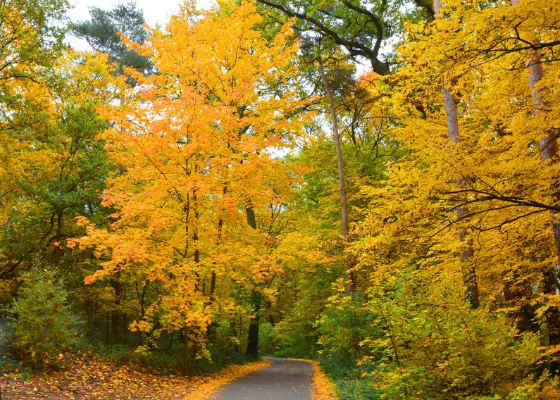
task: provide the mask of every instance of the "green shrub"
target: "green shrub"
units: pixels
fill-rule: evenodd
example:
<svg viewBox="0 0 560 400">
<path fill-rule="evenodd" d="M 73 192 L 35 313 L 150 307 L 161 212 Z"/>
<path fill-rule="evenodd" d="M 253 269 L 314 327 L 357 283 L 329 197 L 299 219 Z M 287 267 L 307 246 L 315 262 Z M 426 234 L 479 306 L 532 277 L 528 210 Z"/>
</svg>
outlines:
<svg viewBox="0 0 560 400">
<path fill-rule="evenodd" d="M 371 323 L 374 317 L 370 310 L 363 305 L 363 300 L 359 294 L 349 295 L 344 292 L 340 292 L 336 295 L 330 297 L 329 302 L 318 320 L 316 327 L 319 338 L 318 343 L 320 347 L 319 353 L 323 369 L 336 385 L 340 400 L 373 400 L 379 398 L 379 391 L 369 384 L 368 380 L 364 379 L 375 367 L 375 363 L 363 358 L 370 355 L 368 347 L 361 344 L 371 336 L 378 336 L 381 332 L 379 328 Z"/>
<path fill-rule="evenodd" d="M 440 400 L 455 399 L 483 400 L 498 399 L 558 399 L 557 381 L 546 376 L 538 377 L 541 357 L 538 336 L 529 333 L 522 335 L 509 322 L 504 314 L 484 308 L 472 309 L 465 297 L 459 279 L 420 280 L 411 275 L 397 281 L 391 290 L 371 289 L 369 304 L 373 315 L 378 316 L 372 321 L 383 335 L 369 337 L 362 345 L 370 350 L 369 361 L 376 361 L 376 367 L 369 375 L 370 383 L 383 391 L 382 399 L 436 399 Z"/>
<path fill-rule="evenodd" d="M 79 344 L 81 336 L 80 321 L 71 310 L 68 301 L 68 294 L 61 280 L 56 277 L 55 273 L 41 266 L 37 266 L 23 275 L 19 295 L 8 311 L 14 318 L 11 324 L 14 331 L 12 339 L 12 346 L 17 355 L 24 361 L 35 365 L 52 366 L 63 361 L 65 352 L 73 349 Z"/>
</svg>

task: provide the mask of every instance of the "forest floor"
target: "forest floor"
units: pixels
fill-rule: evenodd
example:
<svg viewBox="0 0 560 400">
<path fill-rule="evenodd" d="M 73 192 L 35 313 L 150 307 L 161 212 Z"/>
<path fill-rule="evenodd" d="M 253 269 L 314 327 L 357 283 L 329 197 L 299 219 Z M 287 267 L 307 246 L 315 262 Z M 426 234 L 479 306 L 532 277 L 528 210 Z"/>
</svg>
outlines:
<svg viewBox="0 0 560 400">
<path fill-rule="evenodd" d="M 41 375 L 31 375 L 19 373 L 12 373 L 1 378 L 1 400 L 39 399 L 58 400 L 68 399 L 85 400 L 172 400 L 176 399 L 201 400 L 207 399 L 218 388 L 231 381 L 271 365 L 269 361 L 258 361 L 253 363 L 241 365 L 232 365 L 217 373 L 203 377 L 188 377 L 177 375 L 163 376 L 147 372 L 138 371 L 125 366 L 119 366 L 93 358 L 84 358 L 67 365 L 63 370 Z"/>
</svg>

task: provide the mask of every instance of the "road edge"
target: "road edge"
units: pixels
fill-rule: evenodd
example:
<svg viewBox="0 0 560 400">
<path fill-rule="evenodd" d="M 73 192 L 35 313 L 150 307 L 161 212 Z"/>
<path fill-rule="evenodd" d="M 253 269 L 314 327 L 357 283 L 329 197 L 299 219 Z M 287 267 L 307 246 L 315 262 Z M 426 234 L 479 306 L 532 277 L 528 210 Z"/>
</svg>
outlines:
<svg viewBox="0 0 560 400">
<path fill-rule="evenodd" d="M 259 370 L 269 367 L 272 363 L 266 360 L 259 360 L 247 364 L 235 365 L 230 366 L 219 372 L 208 377 L 208 379 L 200 384 L 194 387 L 192 392 L 189 392 L 187 396 L 182 398 L 185 400 L 208 400 L 212 396 L 223 386 L 235 380 L 243 377 Z"/>
<path fill-rule="evenodd" d="M 312 379 L 313 381 L 312 400 L 339 400 L 336 388 L 334 384 L 327 376 L 323 371 L 320 365 L 319 361 L 313 360 L 305 360 L 314 366 Z"/>
</svg>

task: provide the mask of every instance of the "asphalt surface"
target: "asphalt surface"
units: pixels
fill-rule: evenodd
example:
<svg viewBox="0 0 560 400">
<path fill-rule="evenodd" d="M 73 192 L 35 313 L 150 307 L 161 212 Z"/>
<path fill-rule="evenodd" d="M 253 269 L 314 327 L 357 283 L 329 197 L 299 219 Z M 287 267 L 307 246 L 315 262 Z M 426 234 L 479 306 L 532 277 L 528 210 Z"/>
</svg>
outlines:
<svg viewBox="0 0 560 400">
<path fill-rule="evenodd" d="M 236 380 L 221 388 L 210 400 L 311 400 L 311 394 L 313 366 L 307 362 L 272 358 L 265 358 L 273 363 L 272 365 Z"/>
</svg>

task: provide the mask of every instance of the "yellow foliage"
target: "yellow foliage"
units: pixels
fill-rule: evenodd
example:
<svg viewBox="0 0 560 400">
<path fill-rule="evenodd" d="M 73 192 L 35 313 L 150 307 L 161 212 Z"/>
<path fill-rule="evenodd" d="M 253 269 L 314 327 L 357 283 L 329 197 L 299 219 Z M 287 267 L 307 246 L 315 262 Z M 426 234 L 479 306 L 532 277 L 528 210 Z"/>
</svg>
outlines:
<svg viewBox="0 0 560 400">
<path fill-rule="evenodd" d="M 269 361 L 259 361 L 242 365 L 232 365 L 217 373 L 204 377 L 163 376 L 135 370 L 126 366 L 118 367 L 96 359 L 83 358 L 74 361 L 68 369 L 40 376 L 34 377 L 30 380 L 19 380 L 17 374 L 10 375 L 10 379 L 2 380 L 3 393 L 14 398 L 36 398 L 46 396 L 54 396 L 58 399 L 73 399 L 77 396 L 82 399 L 105 399 L 126 398 L 130 396 L 156 400 L 167 399 L 205 400 L 223 385 L 270 365 Z"/>
<path fill-rule="evenodd" d="M 217 9 L 193 17 L 192 10 L 186 9 L 171 19 L 165 31 L 154 31 L 147 45 L 138 49 L 151 57 L 159 73 L 147 77 L 134 75 L 139 86 L 136 100 L 116 103 L 105 111 L 116 124 L 104 134 L 111 155 L 123 172 L 110 181 L 103 198 L 103 205 L 112 209 L 108 227 L 92 225 L 82 221 L 87 227 L 87 235 L 79 240 L 80 245 L 93 247 L 103 267 L 85 279 L 87 284 L 119 274 L 138 277 L 146 282 L 163 285 L 159 299 L 148 309 L 143 323 L 133 325 L 135 329 L 151 332 L 156 318 L 163 324 L 163 330 L 175 331 L 186 327 L 193 332 L 193 340 L 203 342 L 207 328 L 218 316 L 234 312 L 250 318 L 249 312 L 239 303 L 232 310 L 230 296 L 238 285 L 245 291 L 260 290 L 262 285 L 284 271 L 274 255 L 275 238 L 264 229 L 252 229 L 247 222 L 246 209 L 254 210 L 261 225 L 272 224 L 268 211 L 280 207 L 293 179 L 285 164 L 274 156 L 274 149 L 289 147 L 293 135 L 301 131 L 303 122 L 294 111 L 305 104 L 297 98 L 292 81 L 296 75 L 295 56 L 298 46 L 287 25 L 269 41 L 255 26 L 263 20 L 250 2 L 243 2 L 224 13 Z M 219 27 L 228 26 L 227 36 Z M 263 293 L 272 297 L 274 292 L 269 290 Z"/>
<path fill-rule="evenodd" d="M 381 367 L 375 379 L 387 392 L 387 398 L 423 398 L 432 390 L 445 390 L 462 398 L 482 398 L 483 393 L 465 384 L 483 378 L 479 386 L 505 398 L 533 398 L 521 391 L 516 376 L 497 376 L 499 366 L 486 362 L 491 353 L 503 352 L 516 359 L 511 368 L 520 377 L 536 373 L 536 364 L 557 359 L 558 329 L 558 246 L 560 238 L 555 238 L 551 222 L 558 211 L 558 187 L 560 172 L 557 153 L 550 159 L 543 159 L 542 139 L 558 129 L 560 99 L 557 88 L 560 71 L 554 42 L 559 34 L 560 6 L 555 2 L 538 0 L 519 3 L 447 0 L 437 20 L 407 25 L 406 39 L 399 47 L 400 68 L 396 75 L 381 79 L 394 88 L 387 102 L 398 121 L 389 134 L 408 149 L 407 154 L 389 164 L 386 179 L 376 186 L 361 188 L 369 204 L 356 228 L 358 240 L 352 243 L 350 251 L 357 261 L 357 269 L 368 274 L 369 293 L 381 300 L 370 300 L 374 315 L 383 315 L 386 320 L 380 324 L 392 333 L 382 336 L 371 348 L 391 348 L 395 351 L 385 371 Z M 457 144 L 449 137 L 448 120 L 442 92 L 442 81 L 456 98 L 459 139 Z M 468 274 L 474 274 L 481 310 L 469 310 L 465 304 Z M 529 83 L 531 74 L 526 66 L 536 61 L 536 53 L 543 59 L 544 76 L 533 89 Z M 543 393 L 556 385 L 548 382 L 535 384 Z M 539 349 L 532 335 L 538 335 L 548 351 Z M 442 331 L 450 341 L 437 350 Z M 464 308 L 457 316 L 449 307 L 453 305 Z M 517 349 L 508 345 L 515 336 L 519 341 Z M 409 290 L 412 298 L 401 299 Z M 478 351 L 467 352 L 476 345 Z M 534 377 L 527 382 L 540 381 Z"/>
<path fill-rule="evenodd" d="M 319 362 L 315 361 L 310 361 L 313 365 L 313 389 L 312 396 L 313 400 L 337 400 L 338 398 L 336 393 L 336 389 L 334 385 L 324 373 L 321 369 Z"/>
</svg>

